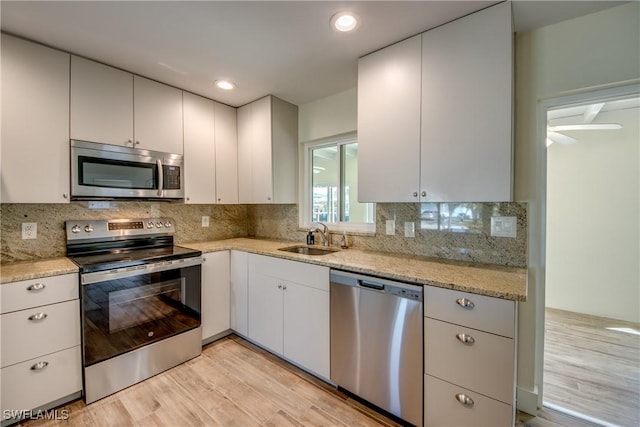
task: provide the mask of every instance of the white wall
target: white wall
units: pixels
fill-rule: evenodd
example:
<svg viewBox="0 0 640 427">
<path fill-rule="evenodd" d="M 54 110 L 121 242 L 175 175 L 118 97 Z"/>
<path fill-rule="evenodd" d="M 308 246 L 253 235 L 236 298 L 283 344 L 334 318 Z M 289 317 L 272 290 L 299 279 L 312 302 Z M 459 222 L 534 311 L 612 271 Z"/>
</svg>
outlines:
<svg viewBox="0 0 640 427">
<path fill-rule="evenodd" d="M 307 104 L 299 106 L 299 141 L 302 143 L 346 133 L 353 132 L 357 129 L 357 94 L 356 87 Z"/>
<path fill-rule="evenodd" d="M 516 39 L 516 110 L 515 143 L 515 193 L 517 201 L 529 202 L 529 265 L 527 302 L 519 304 L 518 373 L 518 407 L 531 408 L 533 401 L 539 401 L 538 386 L 542 378 L 542 325 L 540 321 L 544 307 L 544 261 L 541 256 L 543 229 L 542 211 L 544 192 L 539 186 L 545 170 L 543 155 L 539 160 L 540 150 L 539 144 L 544 144 L 544 135 L 538 135 L 538 104 L 540 100 L 600 86 L 640 79 L 640 2 L 631 2 L 627 4 L 518 35 Z"/>
<path fill-rule="evenodd" d="M 621 130 L 579 132 L 578 142 L 570 145 L 552 144 L 547 151 L 547 225 L 545 298 L 547 307 L 640 323 L 640 131 L 638 127 L 638 107 L 611 113 L 602 113 L 597 117 L 599 123 L 618 123 L 624 126 Z"/>
</svg>

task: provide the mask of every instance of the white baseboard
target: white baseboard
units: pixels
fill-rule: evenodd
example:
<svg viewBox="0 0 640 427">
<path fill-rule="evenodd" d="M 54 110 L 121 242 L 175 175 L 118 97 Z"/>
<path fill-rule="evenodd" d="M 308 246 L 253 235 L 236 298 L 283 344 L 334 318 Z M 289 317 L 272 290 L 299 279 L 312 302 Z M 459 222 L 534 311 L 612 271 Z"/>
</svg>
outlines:
<svg viewBox="0 0 640 427">
<path fill-rule="evenodd" d="M 538 393 L 534 391 L 527 390 L 517 386 L 516 397 L 516 406 L 519 411 L 524 412 L 531 415 L 536 415 L 538 408 Z"/>
</svg>

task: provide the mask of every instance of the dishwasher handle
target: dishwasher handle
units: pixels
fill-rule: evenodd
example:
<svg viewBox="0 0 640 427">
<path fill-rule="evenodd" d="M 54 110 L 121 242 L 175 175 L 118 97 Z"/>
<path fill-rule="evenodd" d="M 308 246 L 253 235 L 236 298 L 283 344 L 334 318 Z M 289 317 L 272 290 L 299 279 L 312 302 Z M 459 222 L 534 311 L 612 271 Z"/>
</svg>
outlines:
<svg viewBox="0 0 640 427">
<path fill-rule="evenodd" d="M 384 290 L 386 285 L 377 283 L 370 282 L 360 279 L 358 279 L 357 282 L 360 287 L 363 287 L 378 290 Z"/>
</svg>

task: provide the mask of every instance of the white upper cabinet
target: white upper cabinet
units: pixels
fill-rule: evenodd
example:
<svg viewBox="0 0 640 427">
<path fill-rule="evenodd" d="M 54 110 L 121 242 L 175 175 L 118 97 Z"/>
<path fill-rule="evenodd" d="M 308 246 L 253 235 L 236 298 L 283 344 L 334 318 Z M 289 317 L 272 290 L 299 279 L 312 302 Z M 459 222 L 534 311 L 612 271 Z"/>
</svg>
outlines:
<svg viewBox="0 0 640 427">
<path fill-rule="evenodd" d="M 361 58 L 359 62 L 358 80 L 359 202 L 476 202 L 512 200 L 512 134 L 513 34 L 510 2 L 505 2 L 444 25 Z"/>
<path fill-rule="evenodd" d="M 71 139 L 75 139 L 117 145 L 122 145 L 133 147 L 134 118 L 133 113 L 133 74 L 89 60 L 71 56 L 71 88 L 70 133 Z"/>
<path fill-rule="evenodd" d="M 216 200 L 216 160 L 215 137 L 214 102 L 207 99 L 184 91 L 183 97 L 184 107 L 184 156 L 185 204 L 214 204 Z"/>
<path fill-rule="evenodd" d="M 237 117 L 236 108 L 231 107 L 214 101 L 215 121 L 215 154 L 216 160 L 215 175 L 216 203 L 221 204 L 238 204 L 238 154 Z"/>
<path fill-rule="evenodd" d="M 72 56 L 71 75 L 71 91 L 70 138 L 107 144 L 120 145 L 156 151 L 179 154 L 183 154 L 183 110 L 181 90 L 92 61 Z"/>
<path fill-rule="evenodd" d="M 1 141 L 1 185 L 2 203 L 68 203 L 70 186 L 69 105 L 69 87 L 70 55 L 47 47 L 3 34 L 1 38 L 2 71 L 1 76 Z"/>
<path fill-rule="evenodd" d="M 426 201 L 482 202 L 487 201 L 512 201 L 512 97 L 513 75 L 512 44 L 513 34 L 510 2 L 504 2 L 424 33 L 422 41 L 422 112 L 421 191 L 426 192 Z"/>
<path fill-rule="evenodd" d="M 359 202 L 417 202 L 420 168 L 420 117 L 421 95 L 420 91 L 421 77 L 421 36 L 419 35 L 360 58 L 358 66 L 358 194 Z"/>
<path fill-rule="evenodd" d="M 255 204 L 274 203 L 296 203 L 297 197 L 296 185 L 297 181 L 297 130 L 298 110 L 296 106 L 272 96 L 267 96 L 244 106 L 238 109 L 238 174 L 239 202 Z"/>
<path fill-rule="evenodd" d="M 183 154 L 183 116 L 182 91 L 178 89 L 138 76 L 134 76 L 134 143 L 137 148 L 146 149 L 169 153 Z"/>
</svg>

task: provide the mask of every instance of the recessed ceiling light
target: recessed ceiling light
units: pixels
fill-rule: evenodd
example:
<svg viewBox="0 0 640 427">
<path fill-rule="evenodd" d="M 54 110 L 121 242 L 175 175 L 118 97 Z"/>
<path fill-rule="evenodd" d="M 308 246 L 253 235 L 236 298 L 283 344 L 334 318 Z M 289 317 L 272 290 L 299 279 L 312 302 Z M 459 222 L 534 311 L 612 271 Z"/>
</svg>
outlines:
<svg viewBox="0 0 640 427">
<path fill-rule="evenodd" d="M 219 88 L 225 90 L 231 90 L 235 88 L 236 87 L 235 83 L 232 82 L 227 80 L 217 80 L 213 83 Z"/>
<path fill-rule="evenodd" d="M 359 25 L 359 19 L 357 15 L 351 12 L 338 12 L 332 16 L 331 21 L 331 26 L 336 30 L 342 32 L 347 32 L 354 31 Z"/>
</svg>

